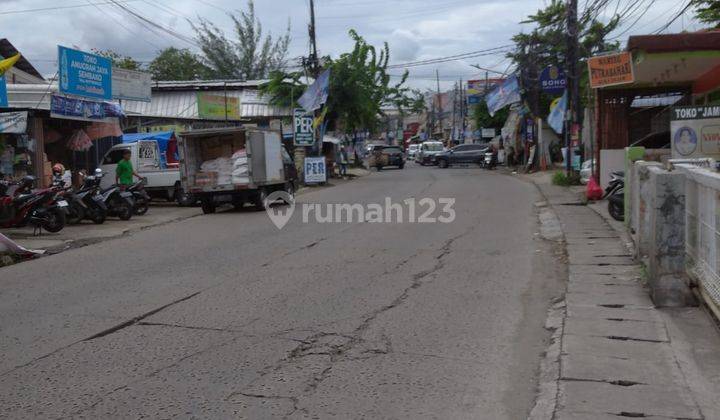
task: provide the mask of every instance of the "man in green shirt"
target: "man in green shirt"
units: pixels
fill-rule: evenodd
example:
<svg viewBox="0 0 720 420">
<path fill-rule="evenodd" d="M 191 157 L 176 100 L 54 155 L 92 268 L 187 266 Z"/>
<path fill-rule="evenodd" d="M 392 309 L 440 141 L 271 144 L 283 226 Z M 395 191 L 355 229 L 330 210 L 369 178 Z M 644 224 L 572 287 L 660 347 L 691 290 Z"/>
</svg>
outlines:
<svg viewBox="0 0 720 420">
<path fill-rule="evenodd" d="M 141 180 L 141 176 L 136 173 L 133 168 L 131 161 L 131 151 L 128 149 L 123 152 L 123 158 L 118 162 L 116 170 L 116 181 L 122 188 L 127 187 L 133 184 L 133 176 L 135 176 Z"/>
</svg>

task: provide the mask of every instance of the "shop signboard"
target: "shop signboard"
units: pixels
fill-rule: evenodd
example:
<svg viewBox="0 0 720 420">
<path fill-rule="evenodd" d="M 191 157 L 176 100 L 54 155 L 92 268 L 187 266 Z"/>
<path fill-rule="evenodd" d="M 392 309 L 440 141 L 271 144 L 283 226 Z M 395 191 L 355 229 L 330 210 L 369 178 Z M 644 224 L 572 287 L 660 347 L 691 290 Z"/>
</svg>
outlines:
<svg viewBox="0 0 720 420">
<path fill-rule="evenodd" d="M 55 95 L 51 95 L 51 116 L 54 118 L 69 119 L 85 121 L 114 122 L 120 117 L 125 116 L 122 108 L 117 104 L 109 102 L 105 102 L 93 101 L 75 98 L 71 98 Z"/>
<path fill-rule="evenodd" d="M 152 82 L 150 73 L 139 71 L 130 70 L 112 67 L 112 97 L 118 99 L 122 99 L 145 102 L 151 102 L 151 88 Z"/>
<path fill-rule="evenodd" d="M 634 82 L 634 74 L 632 62 L 632 54 L 629 52 L 621 52 L 623 53 L 605 55 L 590 57 L 588 60 L 588 69 L 590 77 L 590 84 L 591 88 L 598 88 L 610 86 L 626 84 Z"/>
<path fill-rule="evenodd" d="M 298 108 L 294 110 L 294 146 L 313 146 L 315 142 L 313 124 L 313 119 L 312 115 L 307 115 L 303 109 Z"/>
<path fill-rule="evenodd" d="M 482 98 L 482 94 L 484 93 L 485 81 L 479 80 L 469 80 L 467 83 L 467 98 L 468 104 L 472 105 L 481 103 Z"/>
<path fill-rule="evenodd" d="M 671 146 L 673 158 L 691 158 L 708 157 L 720 159 L 720 105 L 712 105 L 708 106 L 687 106 L 673 107 L 671 114 Z"/>
<path fill-rule="evenodd" d="M 58 46 L 58 57 L 59 67 L 58 72 L 59 82 L 59 91 L 64 94 L 87 97 L 95 99 L 110 100 L 112 96 L 112 67 L 110 59 L 97 55 L 61 46 Z"/>
<path fill-rule="evenodd" d="M 563 70 L 557 66 L 551 65 L 543 69 L 540 75 L 540 86 L 543 92 L 552 95 L 557 95 L 562 94 L 566 86 L 567 81 Z"/>
<path fill-rule="evenodd" d="M 6 79 L 4 75 L 0 77 L 0 107 L 8 107 L 8 101 L 7 92 Z"/>
<path fill-rule="evenodd" d="M 0 133 L 7 133 L 20 134 L 25 133 L 27 129 L 27 125 L 28 113 L 26 110 L 21 112 L 14 112 L 0 113 Z"/>
<path fill-rule="evenodd" d="M 238 97 L 229 97 L 226 95 L 220 95 L 204 92 L 198 92 L 197 96 L 198 116 L 201 118 L 221 120 L 236 120 L 240 118 L 240 105 Z"/>
<path fill-rule="evenodd" d="M 496 132 L 495 128 L 482 128 L 481 131 L 482 138 L 494 138 L 496 134 Z"/>
<path fill-rule="evenodd" d="M 326 163 L 324 157 L 306 157 L 304 161 L 304 175 L 306 184 L 323 183 L 327 181 L 326 174 Z"/>
</svg>

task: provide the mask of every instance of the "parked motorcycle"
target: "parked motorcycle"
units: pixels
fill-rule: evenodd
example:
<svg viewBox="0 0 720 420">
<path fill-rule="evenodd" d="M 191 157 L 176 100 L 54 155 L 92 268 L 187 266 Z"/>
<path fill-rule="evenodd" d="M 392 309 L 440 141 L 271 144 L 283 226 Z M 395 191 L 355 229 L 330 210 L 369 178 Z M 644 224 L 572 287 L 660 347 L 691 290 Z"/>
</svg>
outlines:
<svg viewBox="0 0 720 420">
<path fill-rule="evenodd" d="M 144 188 L 146 182 L 144 178 L 129 187 L 128 186 L 127 191 L 131 192 L 135 203 L 134 208 L 134 214 L 139 215 L 144 215 L 148 211 L 151 198 Z"/>
<path fill-rule="evenodd" d="M 66 210 L 69 204 L 62 198 L 62 189 L 58 187 L 36 190 L 32 190 L 35 180 L 33 176 L 25 176 L 18 184 L 12 195 L 8 194 L 9 187 L 14 185 L 6 182 L 0 182 L 0 228 L 20 227 L 31 225 L 38 229 L 44 229 L 49 232 L 54 233 L 58 232 L 64 228 L 66 221 Z"/>
<path fill-rule="evenodd" d="M 107 209 L 107 215 L 111 216 L 115 216 L 123 220 L 128 220 L 133 216 L 135 203 L 133 197 L 133 193 L 129 191 L 124 191 L 117 185 L 112 185 L 112 186 L 103 190 L 100 190 L 100 194 Z M 96 171 L 96 182 L 100 183 L 100 181 L 105 174 L 101 172 Z"/>
<path fill-rule="evenodd" d="M 107 215 L 107 207 L 104 201 L 103 197 L 100 193 L 99 180 L 96 176 L 83 176 L 83 184 L 80 189 L 74 192 L 74 196 L 79 200 L 82 206 L 83 219 L 88 219 L 92 221 L 96 224 L 103 224 Z"/>
<path fill-rule="evenodd" d="M 622 171 L 611 172 L 611 179 L 606 189 L 603 198 L 608 199 L 608 212 L 615 220 L 624 221 L 624 172 Z"/>
</svg>

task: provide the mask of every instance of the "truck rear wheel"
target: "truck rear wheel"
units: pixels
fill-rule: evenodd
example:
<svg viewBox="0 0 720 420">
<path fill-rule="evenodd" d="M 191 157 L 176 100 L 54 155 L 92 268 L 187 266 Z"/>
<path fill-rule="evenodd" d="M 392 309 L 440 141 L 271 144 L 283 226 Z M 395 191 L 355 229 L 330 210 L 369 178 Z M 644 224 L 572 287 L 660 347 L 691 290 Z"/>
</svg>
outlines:
<svg viewBox="0 0 720 420">
<path fill-rule="evenodd" d="M 205 199 L 201 201 L 201 207 L 204 214 L 212 214 L 216 212 L 216 205 L 210 198 L 209 200 Z"/>
<path fill-rule="evenodd" d="M 262 188 L 258 190 L 258 191 L 253 202 L 255 207 L 258 211 L 266 210 L 267 206 L 266 205 L 267 194 L 266 189 Z"/>
</svg>

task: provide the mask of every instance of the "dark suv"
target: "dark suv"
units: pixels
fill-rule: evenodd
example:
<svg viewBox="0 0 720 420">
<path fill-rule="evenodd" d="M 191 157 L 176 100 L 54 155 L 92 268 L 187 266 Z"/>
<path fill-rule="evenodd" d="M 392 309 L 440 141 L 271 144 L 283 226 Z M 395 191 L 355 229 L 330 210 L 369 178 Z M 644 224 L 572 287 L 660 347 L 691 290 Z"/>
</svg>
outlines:
<svg viewBox="0 0 720 420">
<path fill-rule="evenodd" d="M 484 161 L 485 153 L 489 152 L 490 148 L 489 144 L 461 144 L 445 152 L 439 154 L 435 157 L 440 168 L 446 168 L 453 164 L 464 164 L 473 163 L 482 164 Z"/>
<path fill-rule="evenodd" d="M 400 146 L 375 146 L 372 150 L 371 154 L 373 155 L 370 166 L 373 166 L 380 170 L 385 166 L 395 166 L 402 170 L 405 164 L 405 154 Z"/>
</svg>

